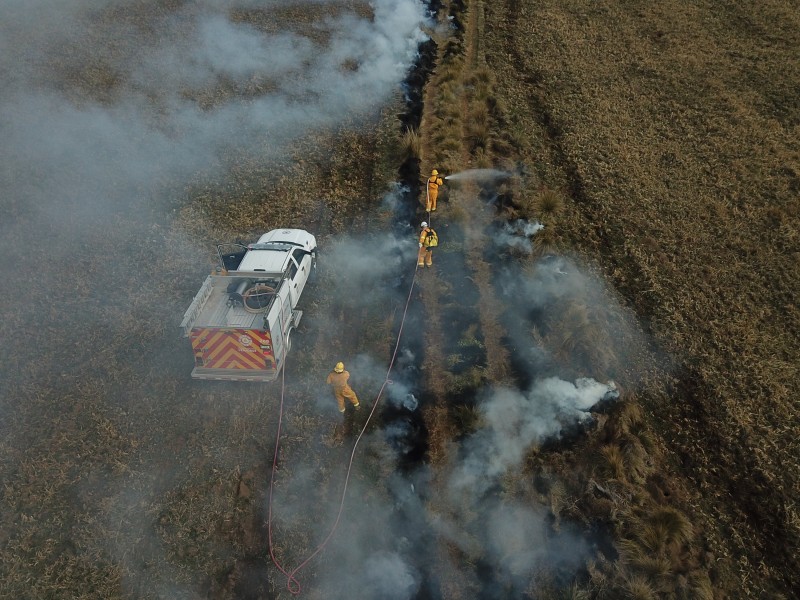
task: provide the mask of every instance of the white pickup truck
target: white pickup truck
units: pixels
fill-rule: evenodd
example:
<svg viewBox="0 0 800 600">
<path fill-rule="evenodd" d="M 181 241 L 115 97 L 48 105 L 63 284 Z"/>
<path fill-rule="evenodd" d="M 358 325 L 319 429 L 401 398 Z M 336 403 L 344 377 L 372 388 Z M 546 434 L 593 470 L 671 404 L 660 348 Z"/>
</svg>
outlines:
<svg viewBox="0 0 800 600">
<path fill-rule="evenodd" d="M 316 241 L 313 235 L 301 229 L 276 229 L 261 236 L 257 242 L 246 246 L 239 244 L 221 244 L 217 246 L 221 266 L 216 273 L 208 276 L 186 312 L 180 327 L 190 340 L 196 362 L 191 377 L 201 379 L 248 381 L 274 381 L 278 376 L 291 345 L 291 333 L 302 317 L 302 311 L 295 309 L 316 262 Z"/>
</svg>

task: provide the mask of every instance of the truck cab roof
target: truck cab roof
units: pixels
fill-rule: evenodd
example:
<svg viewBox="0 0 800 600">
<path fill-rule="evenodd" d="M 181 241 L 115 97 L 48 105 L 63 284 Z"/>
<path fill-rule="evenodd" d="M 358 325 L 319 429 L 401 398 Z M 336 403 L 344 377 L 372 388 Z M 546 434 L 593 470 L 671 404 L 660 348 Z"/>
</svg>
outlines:
<svg viewBox="0 0 800 600">
<path fill-rule="evenodd" d="M 313 252 L 316 248 L 316 242 L 314 236 L 304 230 L 294 229 L 276 229 L 262 235 L 256 243 L 247 246 L 247 251 L 236 270 L 241 271 L 264 271 L 268 273 L 283 273 L 288 265 L 292 251 L 296 248 L 300 248 L 308 252 Z"/>
<path fill-rule="evenodd" d="M 304 248 L 309 251 L 316 249 L 316 241 L 313 235 L 304 230 L 298 229 L 275 229 L 261 236 L 258 240 L 257 244 L 272 243 L 282 243 Z"/>
</svg>

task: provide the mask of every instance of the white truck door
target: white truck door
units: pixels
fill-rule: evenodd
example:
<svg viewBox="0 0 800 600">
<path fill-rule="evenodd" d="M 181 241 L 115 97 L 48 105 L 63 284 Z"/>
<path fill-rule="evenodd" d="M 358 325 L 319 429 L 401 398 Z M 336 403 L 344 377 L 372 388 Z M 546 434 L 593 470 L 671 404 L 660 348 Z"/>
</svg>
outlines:
<svg viewBox="0 0 800 600">
<path fill-rule="evenodd" d="M 269 317 L 269 327 L 272 344 L 272 348 L 278 372 L 282 366 L 284 352 L 283 317 L 280 302 L 275 302 L 270 310 Z"/>
<path fill-rule="evenodd" d="M 296 247 L 292 252 L 292 258 L 297 265 L 292 284 L 292 289 L 295 293 L 293 300 L 293 307 L 295 307 L 311 273 L 312 265 L 312 257 L 310 252 Z"/>
<path fill-rule="evenodd" d="M 270 314 L 271 322 L 271 334 L 274 353 L 278 371 L 282 368 L 285 356 L 289 351 L 291 346 L 289 338 L 292 321 L 291 294 L 287 294 L 279 297 L 277 302 L 273 305 L 273 309 Z"/>
</svg>

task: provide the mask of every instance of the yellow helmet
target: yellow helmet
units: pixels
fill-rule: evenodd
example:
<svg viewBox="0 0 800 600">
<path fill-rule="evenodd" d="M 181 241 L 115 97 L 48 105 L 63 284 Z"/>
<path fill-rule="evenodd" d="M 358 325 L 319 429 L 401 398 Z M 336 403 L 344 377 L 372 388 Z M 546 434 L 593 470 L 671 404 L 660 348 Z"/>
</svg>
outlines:
<svg viewBox="0 0 800 600">
<path fill-rule="evenodd" d="M 439 173 L 437 169 L 433 169 L 431 175 L 433 176 L 437 176 Z"/>
<path fill-rule="evenodd" d="M 335 367 L 334 370 L 336 373 L 342 373 L 344 370 L 344 365 L 342 362 L 338 362 Z"/>
</svg>

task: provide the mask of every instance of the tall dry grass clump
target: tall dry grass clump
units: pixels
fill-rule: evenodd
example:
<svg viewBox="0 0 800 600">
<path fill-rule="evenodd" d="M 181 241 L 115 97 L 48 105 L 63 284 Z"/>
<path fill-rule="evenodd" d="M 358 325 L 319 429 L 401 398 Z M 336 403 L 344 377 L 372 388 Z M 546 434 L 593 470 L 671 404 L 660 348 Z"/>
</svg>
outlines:
<svg viewBox="0 0 800 600">
<path fill-rule="evenodd" d="M 589 592 L 579 587 L 577 583 L 572 583 L 570 587 L 563 591 L 560 597 L 563 600 L 590 600 L 591 596 Z"/>
<path fill-rule="evenodd" d="M 633 482 L 640 483 L 644 483 L 648 471 L 649 463 L 649 457 L 641 441 L 637 436 L 627 433 L 618 438 L 618 443 L 625 461 L 626 468 L 629 475 L 628 479 Z"/>
<path fill-rule="evenodd" d="M 626 560 L 634 561 L 643 556 L 659 556 L 669 558 L 677 558 L 683 546 L 690 543 L 694 538 L 693 526 L 686 516 L 675 508 L 669 507 L 657 507 L 647 514 L 630 522 L 631 536 L 620 541 L 619 547 Z"/>
<path fill-rule="evenodd" d="M 649 580 L 659 582 L 674 577 L 672 563 L 667 557 L 654 555 L 639 554 L 636 556 L 628 557 L 631 568 L 644 576 Z"/>
<path fill-rule="evenodd" d="M 702 571 L 694 571 L 688 575 L 687 590 L 683 597 L 694 600 L 714 600 L 714 595 L 713 586 L 707 574 Z"/>
<path fill-rule="evenodd" d="M 664 533 L 668 544 L 682 545 L 691 542 L 694 537 L 694 533 L 692 524 L 686 516 L 675 508 L 669 507 L 661 507 L 652 513 L 648 519 L 650 523 L 654 527 L 660 528 Z"/>
<path fill-rule="evenodd" d="M 558 254 L 558 235 L 554 227 L 548 223 L 539 231 L 538 231 L 533 239 L 532 256 L 535 258 L 542 257 L 553 254 Z"/>
<path fill-rule="evenodd" d="M 454 407 L 452 411 L 453 415 L 453 420 L 461 436 L 469 435 L 476 431 L 481 425 L 482 419 L 482 415 L 480 411 L 477 407 L 460 404 Z"/>
<path fill-rule="evenodd" d="M 559 310 L 554 310 L 548 321 L 551 327 L 546 340 L 555 357 L 566 363 L 576 364 L 587 371 L 591 376 L 601 377 L 607 372 L 616 359 L 608 333 L 602 322 L 602 318 L 581 301 L 570 301 Z M 542 229 L 537 236 L 544 232 Z"/>
<path fill-rule="evenodd" d="M 489 142 L 490 136 L 489 126 L 487 122 L 483 121 L 471 121 L 467 124 L 466 131 L 466 139 L 468 143 L 470 151 L 473 155 L 481 150 L 485 150 Z"/>
<path fill-rule="evenodd" d="M 559 192 L 555 190 L 547 188 L 543 188 L 539 192 L 534 200 L 534 209 L 539 216 L 544 219 L 556 217 L 562 210 L 564 206 L 564 196 Z"/>
<path fill-rule="evenodd" d="M 477 86 L 482 85 L 490 87 L 494 84 L 494 72 L 486 66 L 484 65 L 472 71 L 469 81 Z"/>
<path fill-rule="evenodd" d="M 641 407 L 636 401 L 628 401 L 621 405 L 616 415 L 616 422 L 621 432 L 629 433 L 634 431 L 643 421 L 643 412 Z"/>
<path fill-rule="evenodd" d="M 400 142 L 402 150 L 406 158 L 411 158 L 420 159 L 421 139 L 418 131 L 414 129 L 406 129 L 401 138 Z"/>
<path fill-rule="evenodd" d="M 624 456 L 621 450 L 617 445 L 612 444 L 608 444 L 600 447 L 600 454 L 604 460 L 603 469 L 609 474 L 611 478 L 616 479 L 621 481 L 625 480 L 626 469 Z"/>
<path fill-rule="evenodd" d="M 646 578 L 640 575 L 633 575 L 626 580 L 623 586 L 623 598 L 631 600 L 655 600 L 659 597 L 656 590 Z"/>
<path fill-rule="evenodd" d="M 485 148 L 476 148 L 473 156 L 475 168 L 491 168 L 493 164 L 490 154 L 486 150 Z"/>
</svg>

